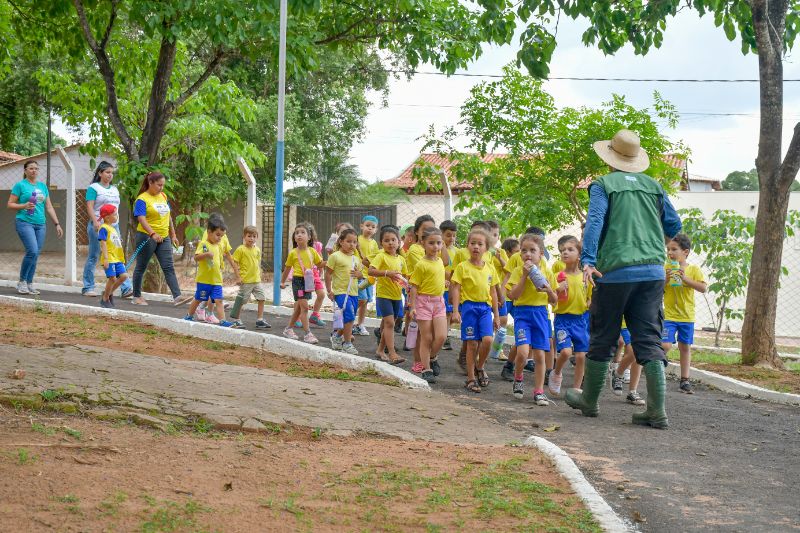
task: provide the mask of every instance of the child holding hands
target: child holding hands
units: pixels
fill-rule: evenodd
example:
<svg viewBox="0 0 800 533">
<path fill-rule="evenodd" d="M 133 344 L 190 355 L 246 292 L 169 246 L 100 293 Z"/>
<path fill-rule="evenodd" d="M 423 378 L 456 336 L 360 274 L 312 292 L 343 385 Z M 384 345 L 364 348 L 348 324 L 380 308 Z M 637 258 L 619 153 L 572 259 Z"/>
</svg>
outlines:
<svg viewBox="0 0 800 533">
<path fill-rule="evenodd" d="M 362 265 L 360 258 L 356 251 L 358 243 L 356 231 L 350 226 L 341 231 L 337 243 L 338 250 L 330 255 L 325 268 L 326 272 L 325 281 L 328 297 L 341 310 L 343 317 L 343 326 L 331 333 L 331 345 L 334 350 L 341 351 L 354 355 L 359 355 L 352 342 L 354 324 L 358 302 L 358 281 L 363 278 Z"/>
<path fill-rule="evenodd" d="M 403 276 L 407 274 L 405 259 L 397 253 L 400 243 L 400 236 L 396 227 L 388 225 L 381 228 L 379 238 L 381 245 L 383 249 L 372 257 L 369 268 L 369 275 L 377 278 L 376 303 L 376 311 L 381 320 L 381 334 L 376 353 L 378 359 L 393 364 L 400 364 L 406 360 L 397 354 L 394 342 L 394 329 L 396 320 L 402 319 L 402 296 L 401 287 L 408 284 Z M 384 355 L 384 349 L 388 350 L 388 360 Z"/>
<path fill-rule="evenodd" d="M 105 204 L 100 208 L 99 220 L 103 223 L 98 232 L 98 239 L 100 244 L 102 263 L 107 279 L 100 305 L 105 308 L 114 308 L 113 293 L 128 277 L 125 265 L 124 251 L 120 236 L 114 226 L 118 219 L 117 208 L 111 204 Z"/>
</svg>

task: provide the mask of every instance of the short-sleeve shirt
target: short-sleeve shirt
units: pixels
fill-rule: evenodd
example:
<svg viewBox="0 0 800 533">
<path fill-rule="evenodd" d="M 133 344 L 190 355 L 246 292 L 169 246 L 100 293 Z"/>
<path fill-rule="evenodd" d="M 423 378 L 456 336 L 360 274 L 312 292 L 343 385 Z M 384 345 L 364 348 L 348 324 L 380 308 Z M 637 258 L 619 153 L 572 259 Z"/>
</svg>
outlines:
<svg viewBox="0 0 800 533">
<path fill-rule="evenodd" d="M 332 272 L 331 279 L 331 289 L 335 296 L 347 293 L 352 296 L 358 296 L 358 280 L 351 278 L 350 272 L 354 269 L 359 268 L 360 262 L 359 258 L 357 254 L 349 255 L 339 250 L 330 255 L 326 264 L 327 268 Z M 349 293 L 348 286 L 350 287 Z"/>
<path fill-rule="evenodd" d="M 517 268 L 522 266 L 523 263 L 520 252 L 516 252 L 510 256 L 508 260 L 504 269 L 505 273 L 510 274 Z M 540 261 L 539 268 L 544 272 L 548 271 L 548 267 L 546 259 L 543 256 Z M 508 291 L 514 286 L 510 283 L 510 278 L 505 287 Z"/>
<path fill-rule="evenodd" d="M 695 289 L 685 285 L 677 286 L 672 286 L 666 283 L 664 293 L 664 308 L 665 320 L 677 322 L 695 322 Z M 686 277 L 694 281 L 701 282 L 705 281 L 704 275 L 701 269 L 695 265 L 687 265 L 685 272 Z M 669 266 L 667 266 L 667 273 L 669 270 Z"/>
<path fill-rule="evenodd" d="M 410 272 L 413 272 L 418 261 L 424 257 L 425 253 L 424 247 L 417 243 L 412 243 L 407 251 L 406 258 L 407 266 Z"/>
<path fill-rule="evenodd" d="M 233 252 L 233 259 L 239 265 L 240 275 L 243 283 L 261 283 L 261 250 L 256 246 L 249 247 L 245 245 L 241 245 Z"/>
<path fill-rule="evenodd" d="M 525 286 L 522 294 L 514 302 L 514 306 L 544 306 L 548 305 L 549 301 L 547 292 L 541 292 L 536 289 L 529 277 L 526 277 Z M 523 274 L 523 268 L 521 264 L 512 271 L 509 281 L 509 286 L 514 287 L 520 280 Z M 551 287 L 555 287 L 555 277 L 546 265 L 542 271 Z"/>
<path fill-rule="evenodd" d="M 565 274 L 568 285 L 568 297 L 566 301 L 558 300 L 555 310 L 555 314 L 568 314 L 581 315 L 588 310 L 588 301 L 591 295 L 592 287 L 590 284 L 584 284 L 583 277 L 583 273 L 580 271 L 574 274 Z M 557 282 L 557 276 L 553 272 L 553 276 Z"/>
<path fill-rule="evenodd" d="M 449 263 L 445 267 L 445 271 L 449 273 L 453 272 L 453 262 L 455 257 L 459 252 L 460 249 L 454 245 L 447 248 L 448 252 L 449 259 Z"/>
<path fill-rule="evenodd" d="M 198 265 L 196 277 L 196 282 L 212 285 L 222 285 L 223 279 L 222 271 L 223 261 L 223 255 L 220 243 L 215 244 L 211 243 L 206 240 L 202 240 L 198 245 L 195 255 L 206 253 L 210 251 L 214 253 L 213 258 L 205 259 L 198 261 Z"/>
<path fill-rule="evenodd" d="M 220 240 L 219 245 L 221 249 L 223 255 L 230 252 L 232 250 L 232 246 L 230 244 L 227 234 L 223 234 Z M 201 240 L 208 240 L 208 230 L 206 229 L 203 234 Z"/>
<path fill-rule="evenodd" d="M 501 248 L 496 248 L 495 253 L 489 252 L 492 257 L 492 263 L 497 273 L 499 274 L 504 272 L 504 266 L 501 262 L 500 257 L 507 264 L 509 258 L 507 252 Z"/>
<path fill-rule="evenodd" d="M 419 294 L 434 296 L 442 296 L 444 292 L 445 272 L 444 265 L 440 259 L 431 260 L 424 256 L 416 265 L 410 277 L 410 283 L 418 288 Z"/>
<path fill-rule="evenodd" d="M 378 270 L 386 270 L 397 271 L 405 276 L 408 274 L 405 261 L 400 255 L 390 255 L 381 250 L 372 257 L 370 266 Z M 395 282 L 390 277 L 377 277 L 376 290 L 376 296 L 382 298 L 394 300 L 401 300 L 402 296 L 401 287 Z"/>
<path fill-rule="evenodd" d="M 374 239 L 365 237 L 362 235 L 358 235 L 358 242 L 360 250 L 364 258 L 365 258 L 371 263 L 373 256 L 379 252 L 379 248 L 378 244 Z"/>
<path fill-rule="evenodd" d="M 475 265 L 470 261 L 463 261 L 456 266 L 451 280 L 460 285 L 460 304 L 467 301 L 476 302 L 484 302 L 491 305 L 492 301 L 491 292 L 491 287 L 499 284 L 494 267 L 488 262 L 484 261 L 483 266 L 479 267 Z"/>
<path fill-rule="evenodd" d="M 114 263 L 125 263 L 124 251 L 121 239 L 119 234 L 113 226 L 106 223 L 102 224 L 98 233 L 98 241 L 105 241 L 108 255 L 108 260 L 109 264 Z"/>
<path fill-rule="evenodd" d="M 566 265 L 560 259 L 556 259 L 553 263 L 551 267 L 552 273 L 556 274 L 566 269 Z"/>
<path fill-rule="evenodd" d="M 170 217 L 170 207 L 166 196 L 163 192 L 155 196 L 146 191 L 137 197 L 134 207 L 134 217 L 145 216 L 148 223 L 154 232 L 162 237 L 166 237 L 169 235 Z M 138 232 L 147 233 L 140 222 L 137 227 Z"/>
<path fill-rule="evenodd" d="M 306 249 L 301 251 L 296 248 L 292 249 L 289 253 L 285 265 L 291 267 L 293 272 L 293 277 L 303 278 L 305 269 L 310 269 L 315 265 L 319 266 L 320 263 L 322 263 L 322 259 L 318 252 L 312 247 L 306 247 Z"/>
<path fill-rule="evenodd" d="M 120 194 L 118 188 L 112 184 L 104 186 L 99 182 L 94 182 L 88 187 L 86 193 L 86 201 L 94 201 L 93 209 L 95 219 L 99 218 L 100 210 L 104 205 L 113 205 L 118 211 L 120 203 Z"/>
<path fill-rule="evenodd" d="M 36 205 L 32 214 L 28 214 L 27 208 L 17 211 L 16 218 L 29 223 L 38 225 L 45 224 L 45 203 L 49 193 L 45 183 L 37 182 L 32 185 L 28 179 L 23 179 L 15 183 L 10 193 L 18 197 L 18 203 L 27 204 L 30 200 L 34 190 L 36 190 Z"/>
</svg>

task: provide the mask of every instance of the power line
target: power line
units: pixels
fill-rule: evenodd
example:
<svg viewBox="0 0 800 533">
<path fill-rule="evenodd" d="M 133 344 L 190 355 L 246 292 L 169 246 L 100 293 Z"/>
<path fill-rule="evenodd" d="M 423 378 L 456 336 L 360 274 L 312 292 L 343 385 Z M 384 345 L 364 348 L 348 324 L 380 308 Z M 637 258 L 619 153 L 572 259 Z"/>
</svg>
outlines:
<svg viewBox="0 0 800 533">
<path fill-rule="evenodd" d="M 758 83 L 760 79 L 724 79 L 720 78 L 714 79 L 688 78 L 615 78 L 593 77 L 560 77 L 554 76 L 546 79 L 546 81 L 558 80 L 571 81 L 598 81 L 621 82 L 643 82 L 676 83 Z M 421 72 L 410 70 L 387 70 L 386 73 L 455 77 L 503 78 L 506 75 L 500 74 L 456 73 L 450 74 L 439 72 Z M 800 82 L 800 78 L 795 79 L 784 79 L 783 82 Z"/>
</svg>

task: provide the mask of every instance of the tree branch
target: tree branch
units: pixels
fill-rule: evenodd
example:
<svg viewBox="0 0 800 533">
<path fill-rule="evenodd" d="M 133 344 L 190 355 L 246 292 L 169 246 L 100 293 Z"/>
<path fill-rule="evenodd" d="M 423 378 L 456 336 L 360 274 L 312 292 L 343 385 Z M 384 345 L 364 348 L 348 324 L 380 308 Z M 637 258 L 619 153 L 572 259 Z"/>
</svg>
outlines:
<svg viewBox="0 0 800 533">
<path fill-rule="evenodd" d="M 343 38 L 349 34 L 356 27 L 367 20 L 369 17 L 365 16 L 356 21 L 346 28 L 340 32 L 336 34 L 314 42 L 314 44 L 321 45 L 328 44 L 339 40 Z"/>
<path fill-rule="evenodd" d="M 81 0 L 72 0 L 78 15 L 81 30 L 86 41 L 95 56 L 98 67 L 105 84 L 107 101 L 106 106 L 110 121 L 119 139 L 128 158 L 132 161 L 137 160 L 135 142 L 129 134 L 120 116 L 115 81 L 115 74 L 105 49 L 107 43 L 105 37 L 102 46 L 98 44 L 91 30 L 86 14 L 84 6 Z M 115 6 L 112 10 L 112 18 L 109 24 L 108 33 L 115 17 Z"/>
<path fill-rule="evenodd" d="M 781 172 L 780 181 L 782 186 L 790 186 L 792 182 L 796 179 L 797 175 L 800 170 L 800 121 L 795 125 L 793 136 L 791 140 L 785 157 L 781 167 Z"/>
<path fill-rule="evenodd" d="M 220 63 L 226 54 L 222 49 L 218 49 L 204 71 L 199 78 L 174 101 L 170 104 L 172 109 L 171 110 L 177 109 L 199 90 L 202 85 L 206 82 Z"/>
<path fill-rule="evenodd" d="M 105 31 L 104 35 L 99 46 L 103 49 L 105 49 L 111 34 L 113 28 L 117 13 L 118 0 L 111 0 L 111 11 L 108 24 Z"/>
</svg>

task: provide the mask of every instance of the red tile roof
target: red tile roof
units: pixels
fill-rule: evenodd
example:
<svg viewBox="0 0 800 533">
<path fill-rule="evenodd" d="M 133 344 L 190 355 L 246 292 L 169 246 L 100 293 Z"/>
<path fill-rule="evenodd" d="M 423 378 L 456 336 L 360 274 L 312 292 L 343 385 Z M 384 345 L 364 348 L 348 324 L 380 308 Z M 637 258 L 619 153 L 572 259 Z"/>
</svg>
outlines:
<svg viewBox="0 0 800 533">
<path fill-rule="evenodd" d="M 24 159 L 24 156 L 15 153 L 0 151 L 0 164 L 4 164 L 7 162 L 12 162 Z"/>
</svg>

